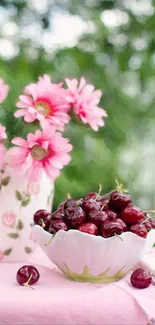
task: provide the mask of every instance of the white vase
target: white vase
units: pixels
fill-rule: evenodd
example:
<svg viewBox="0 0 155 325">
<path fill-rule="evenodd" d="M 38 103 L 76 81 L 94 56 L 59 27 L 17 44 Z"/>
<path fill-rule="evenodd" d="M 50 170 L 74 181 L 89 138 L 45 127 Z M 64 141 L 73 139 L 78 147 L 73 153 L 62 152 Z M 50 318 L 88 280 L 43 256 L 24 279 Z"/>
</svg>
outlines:
<svg viewBox="0 0 155 325">
<path fill-rule="evenodd" d="M 33 220 L 33 216 L 36 211 L 40 209 L 44 209 L 51 211 L 53 201 L 54 191 L 54 183 L 49 180 L 44 173 L 40 183 L 36 183 L 32 182 L 29 186 L 24 175 L 8 169 L 4 171 L 0 171 L 0 261 L 14 262 L 19 261 L 25 261 L 34 250 L 36 245 L 31 231 L 31 227 Z"/>
</svg>

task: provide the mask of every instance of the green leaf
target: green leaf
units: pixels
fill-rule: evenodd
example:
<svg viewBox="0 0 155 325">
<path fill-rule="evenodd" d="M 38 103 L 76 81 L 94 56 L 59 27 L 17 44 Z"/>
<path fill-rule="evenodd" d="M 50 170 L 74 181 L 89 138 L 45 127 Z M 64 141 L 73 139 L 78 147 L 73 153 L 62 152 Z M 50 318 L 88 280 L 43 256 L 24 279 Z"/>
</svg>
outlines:
<svg viewBox="0 0 155 325">
<path fill-rule="evenodd" d="M 28 254 L 30 254 L 32 251 L 33 250 L 29 247 L 25 247 L 25 252 Z"/>
<path fill-rule="evenodd" d="M 9 256 L 11 254 L 12 250 L 12 248 L 8 248 L 10 249 L 6 249 L 3 253 L 5 256 Z"/>
<path fill-rule="evenodd" d="M 24 224 L 23 224 L 22 220 L 19 219 L 18 221 L 17 228 L 18 230 L 22 230 L 24 228 Z"/>
<path fill-rule="evenodd" d="M 9 233 L 8 236 L 9 237 L 13 239 L 17 239 L 19 236 L 19 234 L 17 233 Z"/>
<path fill-rule="evenodd" d="M 23 200 L 21 205 L 24 207 L 26 207 L 29 203 L 31 199 L 31 198 L 28 194 Z"/>
<path fill-rule="evenodd" d="M 6 176 L 8 177 L 3 178 L 1 182 L 1 183 L 3 186 L 7 186 L 8 185 L 10 180 L 10 176 Z"/>
<path fill-rule="evenodd" d="M 22 201 L 23 197 L 21 193 L 17 190 L 16 191 L 16 196 L 17 200 Z"/>
</svg>

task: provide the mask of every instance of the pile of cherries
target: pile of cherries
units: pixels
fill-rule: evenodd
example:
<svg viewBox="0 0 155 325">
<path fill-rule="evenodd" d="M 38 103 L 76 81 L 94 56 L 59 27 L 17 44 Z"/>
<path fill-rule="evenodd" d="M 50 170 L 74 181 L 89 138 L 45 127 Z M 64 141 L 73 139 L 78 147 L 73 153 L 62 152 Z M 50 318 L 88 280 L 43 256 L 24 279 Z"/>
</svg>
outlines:
<svg viewBox="0 0 155 325">
<path fill-rule="evenodd" d="M 148 231 L 153 228 L 155 229 L 155 219 L 149 216 L 140 209 L 132 204 L 132 200 L 129 194 L 123 191 L 122 185 L 117 185 L 117 188 L 108 195 L 100 196 L 101 189 L 101 185 L 99 189 L 99 193 L 91 192 L 83 199 L 75 199 L 69 198 L 60 204 L 57 209 L 52 215 L 45 210 L 38 210 L 34 216 L 34 223 L 41 226 L 51 234 L 55 234 L 60 230 L 68 231 L 70 229 L 75 229 L 95 236 L 99 235 L 105 238 L 121 235 L 124 232 L 129 231 L 134 233 L 139 236 L 146 238 Z"/>
<path fill-rule="evenodd" d="M 60 230 L 68 231 L 70 229 L 74 229 L 96 236 L 98 235 L 106 238 L 114 236 L 120 236 L 123 232 L 128 231 L 132 232 L 142 237 L 146 238 L 147 234 L 149 230 L 155 228 L 155 219 L 149 216 L 140 209 L 132 204 L 131 196 L 124 191 L 123 192 L 122 185 L 117 184 L 117 188 L 109 194 L 104 196 L 100 196 L 101 186 L 99 188 L 99 193 L 91 192 L 83 199 L 73 199 L 69 198 L 60 204 L 57 209 L 52 215 L 47 210 L 38 210 L 34 215 L 34 224 L 40 225 L 42 227 L 52 235 L 56 233 Z M 23 286 L 29 287 L 39 281 L 40 276 L 38 270 L 32 265 L 25 265 L 18 270 L 16 278 L 18 283 Z M 155 285 L 153 278 L 155 275 L 142 268 L 138 268 L 131 274 L 130 281 L 133 286 L 140 289 L 143 289 L 147 287 L 151 284 Z"/>
</svg>

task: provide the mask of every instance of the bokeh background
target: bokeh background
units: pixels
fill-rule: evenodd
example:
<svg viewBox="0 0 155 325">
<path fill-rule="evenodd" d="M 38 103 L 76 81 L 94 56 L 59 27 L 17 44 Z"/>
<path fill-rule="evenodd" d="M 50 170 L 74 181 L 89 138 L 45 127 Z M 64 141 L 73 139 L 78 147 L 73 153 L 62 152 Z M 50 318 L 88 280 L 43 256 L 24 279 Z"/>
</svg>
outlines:
<svg viewBox="0 0 155 325">
<path fill-rule="evenodd" d="M 115 187 L 115 178 L 119 179 L 130 191 L 134 198 L 134 202 L 143 208 L 155 208 L 155 1 L 147 0 L 58 0 L 0 0 L 0 74 L 11 87 L 10 95 L 4 104 L 0 114 L 0 119 L 7 127 L 10 138 L 16 134 L 20 135 L 25 133 L 30 126 L 23 126 L 22 120 L 15 120 L 12 115 L 15 110 L 15 104 L 19 95 L 26 84 L 37 80 L 38 76 L 47 73 L 51 75 L 53 81 L 59 81 L 65 77 L 79 77 L 83 75 L 98 88 L 103 90 L 102 106 L 108 113 L 105 126 L 96 133 L 88 128 L 72 122 L 68 127 L 66 133 L 74 147 L 72 155 L 72 162 L 62 172 L 61 176 L 56 182 L 54 207 L 64 199 L 66 192 L 70 192 L 71 196 L 80 197 L 89 191 L 97 189 L 100 182 L 103 186 L 104 193 Z"/>
</svg>

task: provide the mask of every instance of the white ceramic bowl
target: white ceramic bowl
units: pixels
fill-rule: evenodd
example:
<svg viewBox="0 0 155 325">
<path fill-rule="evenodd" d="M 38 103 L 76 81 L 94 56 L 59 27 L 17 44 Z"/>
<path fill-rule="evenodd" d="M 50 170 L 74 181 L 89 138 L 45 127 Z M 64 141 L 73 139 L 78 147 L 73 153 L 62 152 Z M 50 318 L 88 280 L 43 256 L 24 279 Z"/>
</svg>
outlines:
<svg viewBox="0 0 155 325">
<path fill-rule="evenodd" d="M 105 239 L 99 236 L 90 235 L 76 230 L 70 230 L 67 232 L 60 230 L 53 238 L 49 246 L 46 246 L 51 237 L 51 235 L 39 226 L 33 226 L 33 233 L 36 240 L 50 259 L 64 274 L 68 278 L 75 281 L 88 282 L 105 283 L 117 281 L 127 274 L 127 272 L 136 265 L 145 254 L 151 249 L 153 244 L 155 241 L 155 230 L 151 230 L 148 234 L 146 239 L 142 238 L 131 232 L 126 232 L 120 235 L 123 240 L 117 237 L 113 237 Z"/>
</svg>

